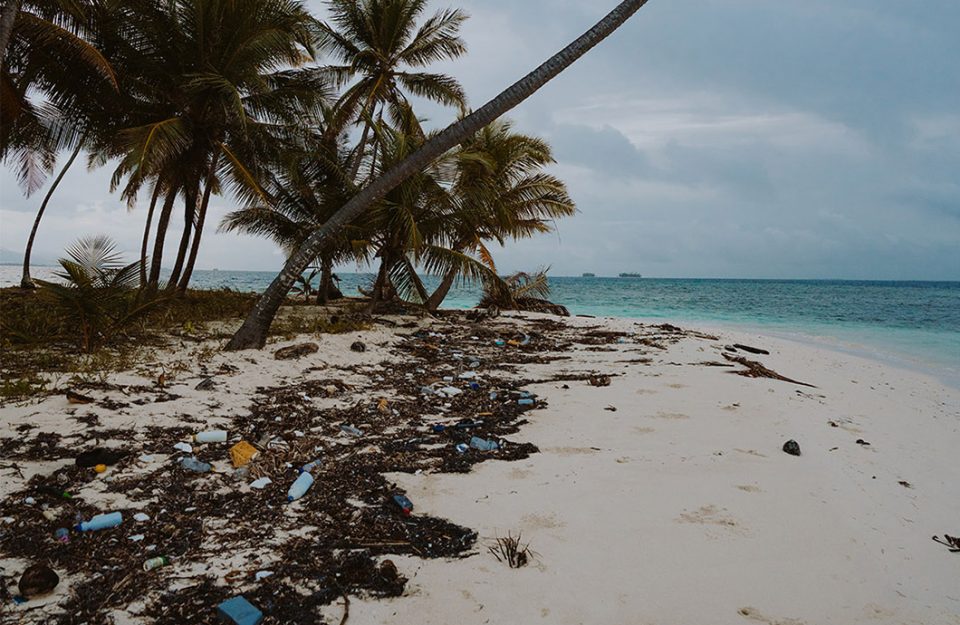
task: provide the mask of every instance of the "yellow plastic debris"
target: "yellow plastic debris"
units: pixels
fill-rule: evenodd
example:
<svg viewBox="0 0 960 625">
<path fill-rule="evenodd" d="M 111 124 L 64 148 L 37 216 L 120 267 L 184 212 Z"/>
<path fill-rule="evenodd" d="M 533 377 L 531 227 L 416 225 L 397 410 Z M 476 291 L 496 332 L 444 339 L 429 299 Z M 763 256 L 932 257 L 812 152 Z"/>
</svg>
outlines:
<svg viewBox="0 0 960 625">
<path fill-rule="evenodd" d="M 253 460 L 259 453 L 255 447 L 246 441 L 241 441 L 231 447 L 229 451 L 232 462 L 235 468 L 243 467 Z"/>
</svg>

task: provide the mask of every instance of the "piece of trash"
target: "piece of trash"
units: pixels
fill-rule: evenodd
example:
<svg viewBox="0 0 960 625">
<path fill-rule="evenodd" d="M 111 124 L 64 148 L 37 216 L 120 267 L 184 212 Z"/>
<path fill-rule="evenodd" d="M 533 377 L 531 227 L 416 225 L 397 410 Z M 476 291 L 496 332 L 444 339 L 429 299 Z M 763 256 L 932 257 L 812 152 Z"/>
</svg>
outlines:
<svg viewBox="0 0 960 625">
<path fill-rule="evenodd" d="M 947 546 L 950 552 L 960 553 L 960 538 L 944 534 L 944 540 L 935 535 L 931 538 L 940 544 Z"/>
<path fill-rule="evenodd" d="M 452 386 L 447 386 L 438 390 L 437 393 L 443 395 L 447 397 L 453 397 L 458 395 L 464 392 L 460 389 Z"/>
<path fill-rule="evenodd" d="M 475 436 L 471 438 L 469 445 L 472 448 L 481 451 L 493 451 L 499 449 L 499 446 L 497 442 L 492 440 L 488 440 Z"/>
<path fill-rule="evenodd" d="M 138 542 L 142 541 L 145 537 L 145 535 L 141 534 L 137 534 L 129 537 L 129 541 L 130 540 L 134 542 Z"/>
<path fill-rule="evenodd" d="M 420 393 L 426 395 L 431 395 L 436 394 L 436 392 L 432 387 L 428 386 L 424 386 L 420 388 Z"/>
<path fill-rule="evenodd" d="M 489 393 L 489 399 L 492 400 L 496 400 L 498 397 L 498 393 L 495 391 L 493 391 Z"/>
<path fill-rule="evenodd" d="M 363 431 L 351 425 L 345 424 L 340 425 L 340 430 L 352 436 L 358 437 L 363 436 Z"/>
<path fill-rule="evenodd" d="M 404 495 L 398 494 L 393 496 L 393 500 L 395 504 L 399 507 L 403 515 L 408 516 L 410 515 L 414 507 L 412 502 Z"/>
<path fill-rule="evenodd" d="M 469 448 L 470 447 L 466 444 L 464 443 L 460 443 L 455 446 L 455 450 L 459 453 L 465 453 Z"/>
<path fill-rule="evenodd" d="M 263 570 L 261 571 L 257 571 L 254 576 L 255 581 L 259 581 L 263 579 L 267 578 L 273 575 L 275 572 L 267 570 Z"/>
<path fill-rule="evenodd" d="M 870 443 L 862 439 L 857 439 L 856 442 L 856 444 L 863 446 L 870 446 Z"/>
<path fill-rule="evenodd" d="M 192 445 L 188 443 L 184 442 L 178 442 L 173 447 L 177 450 L 186 453 L 192 453 L 193 449 Z"/>
<path fill-rule="evenodd" d="M 381 398 L 378 402 L 377 410 L 382 413 L 388 412 L 389 408 L 388 409 L 389 403 L 386 398 Z"/>
<path fill-rule="evenodd" d="M 314 478 L 310 472 L 303 472 L 299 476 L 290 487 L 288 491 L 287 501 L 290 502 L 294 501 L 302 497 L 310 488 L 314 482 Z"/>
<path fill-rule="evenodd" d="M 215 383 L 213 378 L 207 378 L 204 379 L 199 383 L 195 386 L 195 390 L 207 391 L 212 390 L 216 387 L 216 383 Z"/>
<path fill-rule="evenodd" d="M 495 345 L 499 347 L 502 347 L 506 345 L 506 341 L 502 339 L 496 339 L 495 341 Z"/>
<path fill-rule="evenodd" d="M 441 424 L 434 424 L 432 427 L 432 431 L 435 433 L 441 433 L 445 431 L 446 427 L 445 425 Z"/>
<path fill-rule="evenodd" d="M 88 521 L 83 521 L 76 525 L 75 529 L 82 532 L 93 531 L 115 527 L 121 524 L 122 520 L 122 512 L 105 513 L 96 515 Z"/>
<path fill-rule="evenodd" d="M 522 398 L 517 401 L 518 405 L 525 406 L 533 405 L 535 402 L 535 400 L 531 398 Z"/>
<path fill-rule="evenodd" d="M 229 453 L 232 463 L 235 468 L 240 468 L 250 463 L 259 453 L 255 447 L 246 441 L 241 441 L 230 448 Z"/>
<path fill-rule="evenodd" d="M 481 389 L 481 385 L 479 383 L 475 381 L 471 381 L 469 384 L 469 388 L 472 390 L 476 391 Z"/>
<path fill-rule="evenodd" d="M 518 343 L 521 346 L 525 346 L 529 345 L 531 341 L 531 337 L 529 335 L 523 334 L 524 338 Z"/>
<path fill-rule="evenodd" d="M 143 563 L 142 567 L 144 571 L 149 571 L 166 566 L 170 564 L 170 560 L 166 556 L 161 556 L 148 559 Z"/>
<path fill-rule="evenodd" d="M 95 400 L 91 397 L 72 390 L 67 390 L 65 395 L 69 403 L 74 404 L 86 404 L 93 403 Z"/>
<path fill-rule="evenodd" d="M 786 453 L 795 456 L 800 456 L 801 454 L 799 445 L 796 441 L 791 439 L 784 443 L 782 450 Z"/>
<path fill-rule="evenodd" d="M 103 465 L 112 466 L 128 455 L 128 452 L 123 450 L 114 450 L 103 448 L 96 448 L 91 450 L 80 453 L 75 460 L 75 464 L 80 467 L 87 468 L 92 468 L 98 465 Z"/>
<path fill-rule="evenodd" d="M 27 497 L 24 499 L 24 503 L 28 505 L 32 505 L 36 504 L 36 500 L 32 497 Z"/>
<path fill-rule="evenodd" d="M 57 529 L 54 535 L 55 539 L 59 542 L 64 543 L 70 543 L 70 533 L 68 528 L 61 527 Z"/>
<path fill-rule="evenodd" d="M 260 490 L 264 488 L 273 481 L 268 477 L 262 477 L 250 483 L 250 487 L 254 489 Z"/>
<path fill-rule="evenodd" d="M 226 442 L 228 436 L 228 432 L 224 430 L 207 430 L 209 431 L 200 432 L 194 435 L 193 438 L 194 442 L 199 443 L 219 443 Z"/>
<path fill-rule="evenodd" d="M 150 516 L 142 512 L 138 512 L 133 515 L 134 520 L 138 522 L 145 522 L 150 520 Z"/>
<path fill-rule="evenodd" d="M 94 467 L 94 471 L 99 474 L 102 473 L 106 472 L 107 468 L 107 465 L 103 464 L 99 464 Z"/>
<path fill-rule="evenodd" d="M 466 371 L 468 372 L 460 373 L 458 377 L 465 380 L 474 379 L 477 377 L 477 373 L 474 371 Z"/>
<path fill-rule="evenodd" d="M 248 601 L 242 596 L 237 596 L 220 603 L 217 609 L 220 618 L 239 625 L 258 625 L 262 622 L 264 617 L 262 612 Z"/>
<path fill-rule="evenodd" d="M 463 430 L 464 429 L 472 429 L 483 425 L 483 421 L 479 420 L 474 420 L 464 419 L 452 426 L 455 429 Z"/>
<path fill-rule="evenodd" d="M 59 575 L 49 567 L 43 564 L 35 564 L 26 569 L 19 580 L 18 587 L 20 593 L 23 597 L 28 598 L 39 596 L 52 592 L 59 582 Z"/>
<path fill-rule="evenodd" d="M 319 346 L 315 343 L 308 342 L 279 349 L 274 354 L 275 359 L 280 360 L 298 359 L 308 355 L 319 351 Z"/>
<path fill-rule="evenodd" d="M 357 341 L 352 343 L 350 347 L 351 351 L 361 353 L 366 351 L 366 346 L 362 341 Z"/>
<path fill-rule="evenodd" d="M 604 375 L 599 375 L 595 376 L 591 376 L 588 381 L 591 386 L 598 387 L 604 387 L 609 386 L 611 382 L 611 377 Z"/>
<path fill-rule="evenodd" d="M 299 469 L 299 473 L 307 472 L 311 472 L 315 469 L 320 467 L 322 464 L 322 460 L 318 459 L 305 464 Z"/>
<path fill-rule="evenodd" d="M 204 473 L 209 472 L 212 468 L 212 464 L 201 461 L 194 456 L 181 457 L 180 465 L 187 470 L 199 473 Z"/>
</svg>

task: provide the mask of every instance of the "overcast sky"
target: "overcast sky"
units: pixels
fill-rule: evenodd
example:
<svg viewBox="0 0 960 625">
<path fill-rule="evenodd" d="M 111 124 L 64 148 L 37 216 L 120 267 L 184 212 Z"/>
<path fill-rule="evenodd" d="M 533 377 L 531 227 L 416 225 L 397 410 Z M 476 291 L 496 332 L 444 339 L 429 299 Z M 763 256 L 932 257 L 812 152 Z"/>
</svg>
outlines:
<svg viewBox="0 0 960 625">
<path fill-rule="evenodd" d="M 511 114 L 521 131 L 543 135 L 554 145 L 558 162 L 554 171 L 568 183 L 580 214 L 558 223 L 558 233 L 509 245 L 495 255 L 502 272 L 551 264 L 553 274 L 640 272 L 646 276 L 907 279 L 960 279 L 960 13 L 957 0 L 805 0 L 651 0 L 626 26 Z M 436 0 L 431 8 L 462 7 L 472 15 L 464 30 L 469 56 L 438 68 L 459 78 L 476 108 L 580 34 L 616 4 L 614 0 Z M 141 204 L 131 212 L 107 191 L 109 171 L 88 172 L 79 166 L 67 176 L 42 225 L 35 255 L 50 259 L 80 234 L 108 233 L 132 250 L 138 248 L 145 212 Z M 284 259 L 270 242 L 216 233 L 206 232 L 198 268 L 275 270 Z M 0 247 L 20 253 L 43 191 L 24 200 L 7 167 L 0 176 Z M 423 110 L 435 126 L 451 121 L 453 113 L 432 107 Z M 234 206 L 224 197 L 212 201 L 213 225 Z"/>
</svg>

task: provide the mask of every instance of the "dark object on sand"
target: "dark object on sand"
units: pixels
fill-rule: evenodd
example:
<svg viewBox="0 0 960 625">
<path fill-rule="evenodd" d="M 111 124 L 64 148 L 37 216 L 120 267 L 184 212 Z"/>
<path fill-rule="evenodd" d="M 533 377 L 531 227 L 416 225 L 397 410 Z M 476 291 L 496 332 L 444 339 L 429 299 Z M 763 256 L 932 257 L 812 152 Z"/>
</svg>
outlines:
<svg viewBox="0 0 960 625">
<path fill-rule="evenodd" d="M 528 564 L 530 557 L 533 553 L 529 548 L 529 543 L 525 545 L 520 544 L 521 533 L 518 533 L 517 537 L 513 537 L 510 533 L 506 538 L 497 538 L 494 545 L 488 546 L 488 551 L 501 562 L 506 562 L 510 568 L 519 568 Z"/>
<path fill-rule="evenodd" d="M 595 376 L 591 376 L 588 381 L 591 386 L 598 387 L 605 387 L 610 385 L 611 381 L 610 376 L 600 375 Z"/>
<path fill-rule="evenodd" d="M 800 456 L 801 454 L 799 444 L 795 440 L 791 439 L 784 443 L 782 450 L 786 453 L 795 456 Z"/>
<path fill-rule="evenodd" d="M 357 341 L 352 343 L 350 347 L 351 351 L 361 353 L 366 351 L 366 346 L 362 341 Z"/>
<path fill-rule="evenodd" d="M 863 446 L 870 446 L 870 443 L 866 441 L 863 439 L 856 439 L 856 444 Z"/>
<path fill-rule="evenodd" d="M 393 495 L 393 500 L 395 504 L 399 507 L 401 511 L 404 516 L 409 516 L 414 508 L 413 504 L 406 496 L 401 494 Z"/>
<path fill-rule="evenodd" d="M 91 397 L 77 392 L 72 390 L 66 390 L 66 397 L 69 403 L 74 404 L 86 404 L 93 403 L 95 400 Z"/>
<path fill-rule="evenodd" d="M 765 367 L 759 362 L 750 360 L 743 357 L 733 356 L 724 352 L 723 357 L 729 361 L 738 363 L 747 368 L 744 370 L 731 371 L 728 373 L 754 378 L 768 378 L 787 382 L 812 388 L 817 388 L 813 385 L 788 378 L 772 370 Z"/>
<path fill-rule="evenodd" d="M 604 410 L 612 412 L 616 412 L 617 410 L 617 408 L 616 407 L 612 405 L 608 405 L 608 406 L 604 408 Z"/>
<path fill-rule="evenodd" d="M 195 390 L 200 390 L 204 391 L 213 390 L 216 385 L 213 378 L 205 378 L 199 383 L 195 386 Z"/>
<path fill-rule="evenodd" d="M 50 592 L 56 587 L 59 582 L 59 576 L 50 568 L 43 564 L 36 564 L 25 570 L 20 579 L 18 585 L 19 592 L 24 598 L 29 598 L 46 594 Z"/>
<path fill-rule="evenodd" d="M 936 535 L 932 537 L 933 540 L 947 547 L 950 552 L 960 553 L 960 538 L 944 534 L 944 539 L 941 539 Z"/>
<path fill-rule="evenodd" d="M 900 485 L 906 488 L 912 488 L 912 485 L 908 481 L 902 480 L 898 482 Z"/>
<path fill-rule="evenodd" d="M 76 465 L 85 468 L 95 467 L 98 465 L 112 466 L 128 455 L 128 451 L 102 448 L 95 448 L 95 449 L 83 452 L 77 456 L 75 461 Z"/>
<path fill-rule="evenodd" d="M 274 355 L 276 360 L 283 360 L 298 359 L 310 354 L 315 353 L 319 351 L 319 346 L 315 343 L 307 342 L 277 350 Z"/>
<path fill-rule="evenodd" d="M 263 620 L 264 616 L 262 612 L 248 601 L 242 596 L 236 596 L 221 603 L 218 607 L 217 612 L 221 620 L 238 625 L 259 625 Z"/>
<path fill-rule="evenodd" d="M 761 355 L 769 355 L 769 351 L 759 348 L 757 348 L 742 344 L 734 344 L 734 347 L 740 350 L 745 351 L 749 353 Z"/>
</svg>

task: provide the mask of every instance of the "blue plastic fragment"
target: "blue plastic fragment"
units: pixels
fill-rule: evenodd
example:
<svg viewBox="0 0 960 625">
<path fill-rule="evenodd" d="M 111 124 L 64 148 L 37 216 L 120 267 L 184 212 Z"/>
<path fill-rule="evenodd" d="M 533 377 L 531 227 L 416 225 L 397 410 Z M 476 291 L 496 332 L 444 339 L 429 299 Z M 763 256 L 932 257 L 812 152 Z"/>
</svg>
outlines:
<svg viewBox="0 0 960 625">
<path fill-rule="evenodd" d="M 221 603 L 218 607 L 218 616 L 222 619 L 241 625 L 259 625 L 262 621 L 264 617 L 262 612 L 248 601 L 242 596 L 236 596 Z"/>
</svg>

